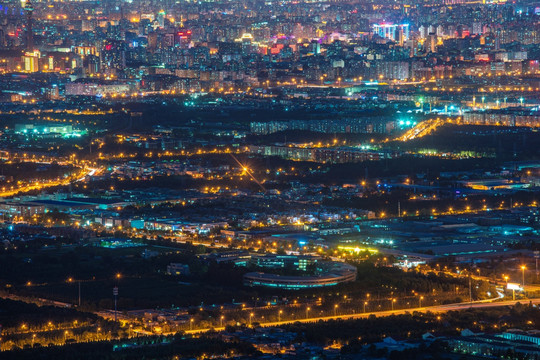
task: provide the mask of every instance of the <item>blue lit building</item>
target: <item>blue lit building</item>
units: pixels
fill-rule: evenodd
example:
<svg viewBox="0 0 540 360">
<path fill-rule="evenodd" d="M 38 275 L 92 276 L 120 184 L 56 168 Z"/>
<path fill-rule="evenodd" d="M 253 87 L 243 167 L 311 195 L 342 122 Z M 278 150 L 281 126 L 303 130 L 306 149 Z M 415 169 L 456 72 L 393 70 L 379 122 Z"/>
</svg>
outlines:
<svg viewBox="0 0 540 360">
<path fill-rule="evenodd" d="M 380 37 L 389 39 L 396 42 L 401 42 L 405 41 L 409 39 L 409 24 L 398 24 L 383 23 L 379 24 L 373 24 L 373 33 L 379 35 Z"/>
</svg>

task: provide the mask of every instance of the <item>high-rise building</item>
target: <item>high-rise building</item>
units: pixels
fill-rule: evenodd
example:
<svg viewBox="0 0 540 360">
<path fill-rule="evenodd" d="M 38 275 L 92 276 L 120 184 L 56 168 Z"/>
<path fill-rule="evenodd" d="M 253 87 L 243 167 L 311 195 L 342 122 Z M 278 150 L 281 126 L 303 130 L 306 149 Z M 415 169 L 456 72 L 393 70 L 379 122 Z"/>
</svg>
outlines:
<svg viewBox="0 0 540 360">
<path fill-rule="evenodd" d="M 108 40 L 104 46 L 100 53 L 100 62 L 102 71 L 106 71 L 113 74 L 117 72 L 125 69 L 126 63 L 126 56 L 125 58 L 126 47 L 125 43 L 121 41 L 112 40 Z"/>
<path fill-rule="evenodd" d="M 177 45 L 181 47 L 188 47 L 191 42 L 192 31 L 190 30 L 184 29 L 180 29 L 176 34 L 175 41 L 175 45 Z"/>
<path fill-rule="evenodd" d="M 398 41 L 403 42 L 409 39 L 409 24 L 397 24 L 384 23 L 380 24 L 373 24 L 373 33 L 378 35 L 381 37 L 389 39 L 393 41 Z"/>
<path fill-rule="evenodd" d="M 26 0 L 25 4 L 24 5 L 24 10 L 26 14 L 26 47 L 29 52 L 33 51 L 34 49 L 33 35 L 32 24 L 32 16 L 34 8 L 33 5 L 30 0 Z"/>
<path fill-rule="evenodd" d="M 36 51 L 31 52 L 27 52 L 23 55 L 22 60 L 24 68 L 22 69 L 26 72 L 30 72 L 30 73 L 39 71 L 39 64 L 40 52 L 36 50 Z"/>
<path fill-rule="evenodd" d="M 433 33 L 431 34 L 429 34 L 426 43 L 426 51 L 432 53 L 436 53 L 437 51 L 437 41 L 438 43 L 437 35 Z"/>
<path fill-rule="evenodd" d="M 158 12 L 157 19 L 157 26 L 160 28 L 164 28 L 165 26 L 165 18 L 166 14 L 164 10 L 162 10 Z"/>
</svg>

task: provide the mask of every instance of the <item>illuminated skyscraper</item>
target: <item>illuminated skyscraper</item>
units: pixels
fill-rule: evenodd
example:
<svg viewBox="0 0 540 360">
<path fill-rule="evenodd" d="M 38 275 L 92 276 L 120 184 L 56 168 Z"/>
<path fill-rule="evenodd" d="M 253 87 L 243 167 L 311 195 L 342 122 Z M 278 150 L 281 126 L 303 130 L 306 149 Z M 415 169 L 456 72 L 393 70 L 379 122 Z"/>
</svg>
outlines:
<svg viewBox="0 0 540 360">
<path fill-rule="evenodd" d="M 109 74 L 115 74 L 116 72 L 124 70 L 126 66 L 126 45 L 123 41 L 115 40 L 108 40 L 100 52 L 100 60 L 101 70 Z"/>
<path fill-rule="evenodd" d="M 30 0 L 26 0 L 26 1 L 24 5 L 24 10 L 26 14 L 26 46 L 28 51 L 33 51 L 34 49 L 33 37 L 32 24 L 32 16 L 34 8 L 33 5 Z"/>
<path fill-rule="evenodd" d="M 159 28 L 164 28 L 165 26 L 165 18 L 166 14 L 164 10 L 160 10 L 158 13 L 157 18 L 157 24 Z"/>
<path fill-rule="evenodd" d="M 373 24 L 373 32 L 381 37 L 389 39 L 393 41 L 402 42 L 409 40 L 409 24 L 395 24 L 384 23 L 380 24 Z"/>
</svg>

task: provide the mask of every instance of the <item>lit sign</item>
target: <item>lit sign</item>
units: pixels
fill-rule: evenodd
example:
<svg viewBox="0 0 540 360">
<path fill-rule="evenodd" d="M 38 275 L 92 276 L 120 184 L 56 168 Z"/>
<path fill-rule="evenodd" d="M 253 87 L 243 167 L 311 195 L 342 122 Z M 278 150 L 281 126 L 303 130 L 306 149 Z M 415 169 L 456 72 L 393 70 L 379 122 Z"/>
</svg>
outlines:
<svg viewBox="0 0 540 360">
<path fill-rule="evenodd" d="M 507 289 L 510 290 L 521 290 L 521 288 L 519 284 L 515 283 L 508 283 L 507 285 Z"/>
</svg>

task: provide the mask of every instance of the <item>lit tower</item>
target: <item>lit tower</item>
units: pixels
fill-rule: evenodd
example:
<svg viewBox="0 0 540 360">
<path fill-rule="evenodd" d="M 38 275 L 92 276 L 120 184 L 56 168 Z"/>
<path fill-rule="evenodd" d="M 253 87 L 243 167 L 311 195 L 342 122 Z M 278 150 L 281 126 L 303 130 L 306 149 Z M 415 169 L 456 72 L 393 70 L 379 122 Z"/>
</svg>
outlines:
<svg viewBox="0 0 540 360">
<path fill-rule="evenodd" d="M 164 10 L 160 10 L 157 17 L 158 25 L 160 28 L 164 28 L 165 26 L 165 20 L 166 12 Z"/>
<path fill-rule="evenodd" d="M 33 5 L 30 0 L 26 0 L 24 4 L 24 10 L 26 14 L 27 23 L 26 24 L 27 40 L 26 44 L 28 52 L 29 51 L 33 51 L 34 49 L 33 37 L 32 24 L 32 14 L 34 9 Z"/>
</svg>

